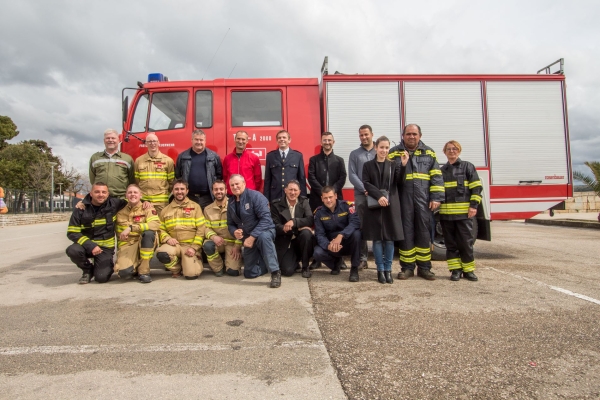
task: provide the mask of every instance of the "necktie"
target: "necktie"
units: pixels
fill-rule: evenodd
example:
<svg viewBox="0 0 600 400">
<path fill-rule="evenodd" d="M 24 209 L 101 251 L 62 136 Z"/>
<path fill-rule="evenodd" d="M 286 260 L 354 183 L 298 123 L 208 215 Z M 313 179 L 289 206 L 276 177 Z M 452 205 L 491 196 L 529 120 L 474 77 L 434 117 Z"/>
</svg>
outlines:
<svg viewBox="0 0 600 400">
<path fill-rule="evenodd" d="M 281 153 L 281 157 L 283 163 L 285 160 L 285 152 L 283 151 Z"/>
</svg>

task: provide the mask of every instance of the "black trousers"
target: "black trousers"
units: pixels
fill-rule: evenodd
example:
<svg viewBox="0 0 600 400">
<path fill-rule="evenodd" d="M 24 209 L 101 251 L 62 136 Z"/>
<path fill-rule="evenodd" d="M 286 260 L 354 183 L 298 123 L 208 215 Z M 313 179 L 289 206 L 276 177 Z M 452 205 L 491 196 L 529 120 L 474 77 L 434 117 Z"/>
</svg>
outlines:
<svg viewBox="0 0 600 400">
<path fill-rule="evenodd" d="M 446 253 L 449 270 L 461 269 L 465 272 L 472 272 L 475 268 L 473 249 L 474 240 L 473 233 L 473 219 L 465 219 L 456 220 L 441 220 L 442 227 L 444 238 L 444 242 L 446 246 Z"/>
<path fill-rule="evenodd" d="M 114 270 L 113 255 L 114 257 L 114 249 L 112 249 L 101 247 L 102 251 L 101 253 L 95 256 L 87 252 L 84 247 L 76 243 L 74 243 L 66 249 L 66 253 L 73 263 L 83 271 L 91 274 L 96 282 L 100 283 L 104 283 L 108 281 L 112 275 Z M 93 258 L 93 264 L 89 262 L 89 258 Z"/>
<path fill-rule="evenodd" d="M 317 244 L 314 249 L 314 257 L 315 261 L 324 263 L 329 268 L 333 270 L 336 264 L 343 255 L 351 255 L 351 268 L 358 268 L 361 261 L 361 256 L 360 252 L 361 246 L 361 230 L 357 230 L 348 238 L 342 240 L 341 245 L 343 246 L 341 250 L 335 253 L 323 248 Z"/>
<path fill-rule="evenodd" d="M 282 275 L 287 276 L 291 276 L 294 274 L 297 264 L 301 263 L 302 268 L 308 268 L 310 258 L 313 256 L 316 240 L 314 236 L 310 230 L 300 230 L 298 236 L 291 241 L 290 246 L 281 257 L 278 261 Z"/>
<path fill-rule="evenodd" d="M 193 201 L 199 204 L 203 210 L 209 205 L 214 202 L 210 194 L 198 195 L 200 194 L 188 194 L 188 198 Z"/>
</svg>

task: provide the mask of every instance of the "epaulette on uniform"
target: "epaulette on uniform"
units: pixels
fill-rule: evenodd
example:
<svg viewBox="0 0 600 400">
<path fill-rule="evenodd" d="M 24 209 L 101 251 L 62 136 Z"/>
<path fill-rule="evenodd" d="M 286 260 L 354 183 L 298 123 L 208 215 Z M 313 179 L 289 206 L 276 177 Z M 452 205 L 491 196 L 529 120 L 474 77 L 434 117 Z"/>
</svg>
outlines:
<svg viewBox="0 0 600 400">
<path fill-rule="evenodd" d="M 314 215 L 324 206 L 320 205 L 322 206 L 319 206 L 314 210 L 313 215 Z"/>
<path fill-rule="evenodd" d="M 346 202 L 350 207 L 354 206 L 354 202 L 350 201 L 346 201 Z"/>
</svg>

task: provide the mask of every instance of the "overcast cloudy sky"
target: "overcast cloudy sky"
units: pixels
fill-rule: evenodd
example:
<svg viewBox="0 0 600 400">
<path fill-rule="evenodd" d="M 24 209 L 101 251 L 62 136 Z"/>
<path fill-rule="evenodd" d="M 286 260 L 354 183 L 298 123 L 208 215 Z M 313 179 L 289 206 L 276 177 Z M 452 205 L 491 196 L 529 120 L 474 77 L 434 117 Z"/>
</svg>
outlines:
<svg viewBox="0 0 600 400">
<path fill-rule="evenodd" d="M 194 79 L 227 77 L 235 66 L 231 77 L 318 77 L 324 56 L 329 55 L 330 70 L 352 73 L 532 73 L 561 57 L 565 57 L 572 157 L 576 166 L 587 160 L 600 160 L 600 75 L 597 71 L 600 64 L 600 1 L 365 1 L 343 0 L 317 1 L 267 1 L 185 0 L 155 1 L 0 0 L 3 16 L 0 25 L 0 115 L 10 116 L 21 132 L 16 140 L 45 139 L 57 154 L 82 171 L 86 171 L 90 154 L 102 149 L 102 132 L 109 127 L 120 129 L 121 89 L 147 79 L 148 72 L 164 72 L 171 80 Z M 231 28 L 207 72 L 207 67 L 228 28 Z"/>
</svg>

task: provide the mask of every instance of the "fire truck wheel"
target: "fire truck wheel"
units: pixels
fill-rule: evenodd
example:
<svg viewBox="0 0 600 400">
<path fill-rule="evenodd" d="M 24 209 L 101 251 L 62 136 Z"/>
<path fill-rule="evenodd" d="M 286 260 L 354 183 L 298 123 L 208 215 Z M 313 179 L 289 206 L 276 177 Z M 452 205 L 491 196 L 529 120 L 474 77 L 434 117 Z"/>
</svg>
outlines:
<svg viewBox="0 0 600 400">
<path fill-rule="evenodd" d="M 441 224 L 436 213 L 436 219 L 435 230 L 433 235 L 432 246 L 432 252 L 431 256 L 433 261 L 446 261 L 446 249 Z M 478 221 L 475 217 L 472 230 L 475 244 L 477 238 L 478 232 Z"/>
</svg>

